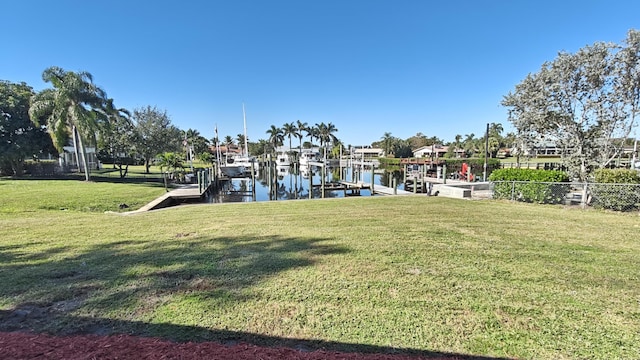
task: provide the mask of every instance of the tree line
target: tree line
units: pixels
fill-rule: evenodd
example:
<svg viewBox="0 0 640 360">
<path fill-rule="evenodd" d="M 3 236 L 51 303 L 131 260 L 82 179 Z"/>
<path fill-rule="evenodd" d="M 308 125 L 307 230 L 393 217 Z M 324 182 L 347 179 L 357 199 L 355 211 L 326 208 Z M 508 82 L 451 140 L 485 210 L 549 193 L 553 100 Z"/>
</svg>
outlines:
<svg viewBox="0 0 640 360">
<path fill-rule="evenodd" d="M 464 157 L 484 157 L 486 149 L 488 157 L 494 158 L 498 156 L 500 149 L 509 148 L 515 143 L 515 134 L 510 132 L 503 136 L 504 127 L 499 123 L 490 123 L 488 131 L 488 135 L 485 139 L 485 133 L 477 137 L 474 133 L 465 134 L 464 136 L 459 134 L 455 136 L 454 141 L 446 142 L 436 136 L 429 137 L 420 132 L 411 137 L 404 139 L 392 136 L 392 132 L 385 132 L 380 140 L 372 143 L 373 147 L 381 148 L 387 156 L 402 158 L 412 157 L 414 151 L 425 146 L 440 145 L 448 146 L 448 151 L 446 156 L 452 158 L 460 155 Z"/>
</svg>

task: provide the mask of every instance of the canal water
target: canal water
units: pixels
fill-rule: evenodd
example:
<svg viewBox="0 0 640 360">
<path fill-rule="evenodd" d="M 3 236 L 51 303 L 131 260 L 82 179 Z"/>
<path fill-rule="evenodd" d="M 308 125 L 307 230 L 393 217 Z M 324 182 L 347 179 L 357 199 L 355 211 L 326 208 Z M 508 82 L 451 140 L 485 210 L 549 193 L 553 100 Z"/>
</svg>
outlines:
<svg viewBox="0 0 640 360">
<path fill-rule="evenodd" d="M 321 186 L 322 180 L 322 170 L 318 166 L 307 169 L 290 166 L 282 167 L 260 167 L 255 176 L 255 188 L 252 192 L 254 180 L 250 177 L 232 179 L 223 183 L 221 188 L 203 197 L 203 202 L 213 203 L 268 201 L 306 199 L 317 199 L 322 198 Z M 342 179 L 350 181 L 355 180 L 370 183 L 372 174 L 370 170 L 359 171 L 348 168 L 336 168 L 327 168 L 325 180 L 325 184 L 335 183 Z M 375 185 L 391 186 L 391 176 L 396 177 L 396 183 L 402 183 L 397 179 L 402 175 L 397 172 L 377 171 L 373 174 Z M 345 196 L 345 190 L 325 190 L 324 198 L 337 198 Z M 362 190 L 359 196 L 371 196 L 370 190 Z M 402 185 L 398 185 L 398 189 L 403 189 Z M 350 196 L 347 192 L 346 196 Z"/>
</svg>

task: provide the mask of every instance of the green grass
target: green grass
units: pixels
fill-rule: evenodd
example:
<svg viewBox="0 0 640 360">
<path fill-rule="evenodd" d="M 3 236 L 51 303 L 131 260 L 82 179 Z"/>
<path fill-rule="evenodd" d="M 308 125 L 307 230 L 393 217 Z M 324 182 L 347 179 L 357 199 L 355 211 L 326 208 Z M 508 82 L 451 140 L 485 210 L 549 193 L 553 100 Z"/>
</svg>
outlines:
<svg viewBox="0 0 640 360">
<path fill-rule="evenodd" d="M 125 180 L 132 180 L 147 179 L 152 181 L 155 180 L 162 181 L 162 174 L 158 166 L 151 166 L 148 173 L 146 173 L 144 165 L 129 165 L 128 170 Z M 111 164 L 105 164 L 103 168 L 99 170 L 91 170 L 91 176 L 98 179 L 120 179 L 120 173 L 118 169 L 114 169 Z"/>
<path fill-rule="evenodd" d="M 88 182 L 73 180 L 0 180 L 0 214 L 7 213 L 26 214 L 40 210 L 96 212 L 114 211 L 124 211 L 119 209 L 119 204 L 125 204 L 129 206 L 125 211 L 139 208 L 166 192 L 162 183 L 156 182 L 147 182 L 127 184 L 104 182 Z M 93 180 L 99 180 L 95 176 Z M 47 212 L 42 216 L 48 216 Z"/>
<path fill-rule="evenodd" d="M 231 338 L 280 344 L 291 338 L 345 344 L 360 350 L 370 346 L 477 355 L 543 359 L 576 358 L 637 358 L 640 339 L 640 245 L 637 235 L 640 227 L 637 214 L 622 214 L 493 201 L 468 201 L 431 197 L 384 197 L 189 206 L 124 217 L 119 215 L 83 211 L 91 206 L 77 204 L 78 211 L 59 211 L 60 205 L 34 209 L 7 207 L 6 187 L 33 186 L 34 181 L 0 183 L 0 329 L 29 328 L 61 334 L 86 331 L 98 333 L 125 332 L 182 340 L 223 339 Z M 105 184 L 76 182 L 68 191 L 84 200 L 92 198 L 84 193 Z M 31 314 L 17 323 L 14 310 L 26 309 Z M 138 191 L 136 184 L 112 184 Z"/>
</svg>

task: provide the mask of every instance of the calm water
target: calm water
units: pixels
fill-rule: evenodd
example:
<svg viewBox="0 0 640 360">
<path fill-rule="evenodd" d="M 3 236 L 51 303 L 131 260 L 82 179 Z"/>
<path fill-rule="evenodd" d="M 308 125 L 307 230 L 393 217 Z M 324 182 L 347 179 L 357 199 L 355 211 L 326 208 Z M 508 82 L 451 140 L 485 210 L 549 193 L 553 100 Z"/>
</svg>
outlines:
<svg viewBox="0 0 640 360">
<path fill-rule="evenodd" d="M 311 188 L 311 199 L 318 199 L 322 197 L 320 188 L 321 180 L 321 169 L 313 166 L 310 172 L 305 169 L 300 169 L 293 167 L 270 167 L 261 167 L 255 178 L 255 194 L 252 193 L 252 178 L 234 179 L 226 183 L 218 193 L 209 195 L 202 201 L 212 203 L 243 202 L 281 200 L 309 199 L 309 189 Z M 343 179 L 352 180 L 351 168 L 334 168 L 329 170 L 324 182 L 328 183 L 339 181 L 341 170 L 343 173 Z M 387 186 L 389 172 L 384 174 L 374 174 L 374 184 Z M 360 172 L 355 171 L 354 175 L 361 181 L 370 182 L 371 178 L 371 170 Z M 344 190 L 327 191 L 325 193 L 325 198 L 345 197 Z M 360 196 L 371 196 L 370 190 L 362 190 Z"/>
</svg>

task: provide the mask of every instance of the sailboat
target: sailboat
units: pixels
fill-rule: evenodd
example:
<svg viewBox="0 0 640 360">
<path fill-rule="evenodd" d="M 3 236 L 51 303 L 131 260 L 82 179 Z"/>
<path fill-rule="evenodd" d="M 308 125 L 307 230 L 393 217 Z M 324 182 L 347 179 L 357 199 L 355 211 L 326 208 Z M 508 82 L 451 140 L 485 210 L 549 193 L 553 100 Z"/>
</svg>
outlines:
<svg viewBox="0 0 640 360">
<path fill-rule="evenodd" d="M 256 159 L 248 154 L 248 146 L 245 108 L 243 102 L 244 140 L 244 148 L 242 154 L 235 155 L 230 157 L 226 157 L 225 164 L 220 164 L 220 169 L 222 173 L 229 177 L 240 177 L 247 174 L 250 174 L 252 170 L 256 168 Z"/>
</svg>

